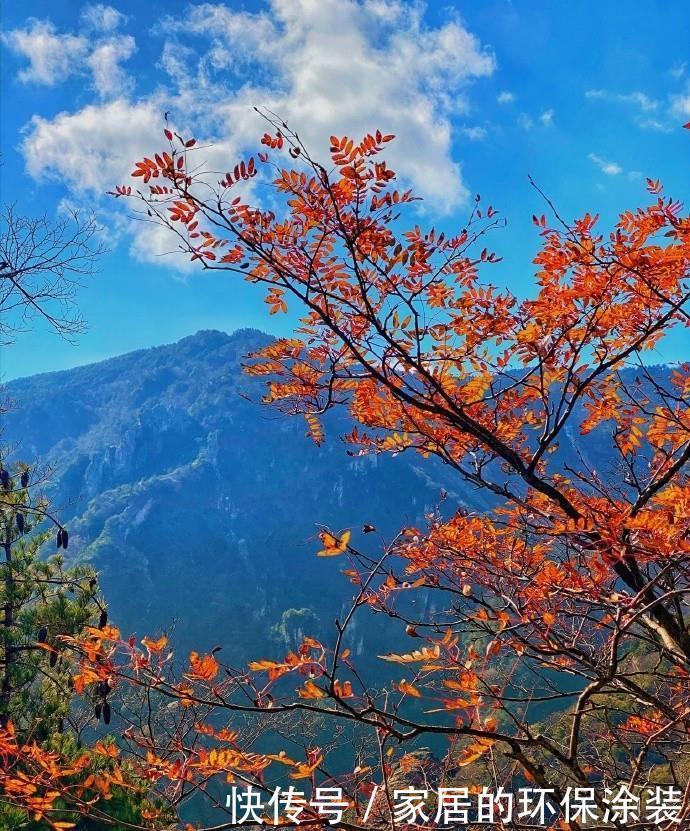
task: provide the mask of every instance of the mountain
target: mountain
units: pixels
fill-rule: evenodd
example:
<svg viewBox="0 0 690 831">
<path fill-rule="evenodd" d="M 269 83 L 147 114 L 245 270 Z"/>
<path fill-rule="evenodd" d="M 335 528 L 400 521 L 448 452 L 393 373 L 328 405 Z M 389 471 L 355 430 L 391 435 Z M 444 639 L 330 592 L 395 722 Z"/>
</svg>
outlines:
<svg viewBox="0 0 690 831">
<path fill-rule="evenodd" d="M 318 525 L 355 529 L 354 538 L 376 554 L 377 535 L 359 536 L 355 530 L 368 522 L 389 535 L 405 524 L 422 522 L 424 513 L 437 503 L 442 489 L 449 491 L 448 504 L 454 506 L 469 498 L 476 506 L 482 494 L 458 492 L 458 479 L 442 465 L 410 456 L 350 458 L 337 436 L 349 427 L 344 414 L 331 413 L 326 420 L 327 441 L 319 448 L 306 435 L 304 421 L 284 417 L 258 403 L 264 384 L 242 373 L 241 358 L 270 340 L 259 331 L 247 329 L 230 334 L 205 330 L 174 344 L 135 352 L 89 366 L 17 380 L 5 388 L 14 405 L 5 422 L 4 441 L 16 446 L 16 456 L 51 467 L 48 495 L 70 532 L 70 556 L 91 561 L 99 570 L 111 617 L 128 635 L 171 631 L 179 647 L 203 649 L 222 644 L 226 659 L 238 662 L 292 646 L 302 632 L 326 636 L 353 596 L 353 585 L 340 574 L 341 562 L 316 558 Z M 383 640 L 370 629 L 368 648 Z M 362 648 L 362 633 L 355 632 L 358 648 Z"/>
<path fill-rule="evenodd" d="M 172 631 L 172 640 L 184 649 L 223 646 L 225 659 L 237 663 L 252 657 L 280 653 L 305 633 L 332 638 L 334 618 L 342 616 L 353 596 L 354 586 L 340 573 L 343 561 L 316 558 L 318 525 L 353 530 L 353 541 L 374 555 L 380 552 L 380 537 L 357 531 L 368 522 L 388 537 L 407 524 L 420 524 L 446 490 L 445 509 L 488 507 L 489 495 L 466 484 L 441 462 L 412 455 L 350 458 L 338 437 L 351 427 L 344 412 L 329 412 L 325 421 L 327 441 L 319 448 L 307 436 L 303 420 L 284 417 L 259 403 L 264 383 L 242 373 L 242 357 L 270 341 L 268 335 L 247 328 L 231 334 L 204 330 L 173 344 L 131 353 L 92 365 L 13 381 L 5 389 L 14 406 L 5 420 L 3 441 L 15 447 L 16 457 L 50 466 L 48 495 L 70 532 L 70 556 L 91 561 L 99 570 L 112 618 L 127 635 Z M 605 477 L 612 464 L 610 444 L 601 431 L 581 440 L 575 426 L 565 429 L 556 458 L 563 465 L 587 465 Z M 352 645 L 355 652 L 362 650 L 366 627 L 367 651 L 390 648 L 382 618 L 358 617 Z"/>
</svg>

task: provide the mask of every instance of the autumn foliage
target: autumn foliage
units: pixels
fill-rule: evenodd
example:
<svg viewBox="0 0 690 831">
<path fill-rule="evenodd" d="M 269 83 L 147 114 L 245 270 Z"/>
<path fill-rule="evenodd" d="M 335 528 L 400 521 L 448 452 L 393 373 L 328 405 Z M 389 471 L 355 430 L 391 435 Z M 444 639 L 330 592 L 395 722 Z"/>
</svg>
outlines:
<svg viewBox="0 0 690 831">
<path fill-rule="evenodd" d="M 203 169 L 203 148 L 167 129 L 160 151 L 136 163 L 132 181 L 113 192 L 171 231 L 183 252 L 203 268 L 231 272 L 263 286 L 272 315 L 298 308 L 303 318 L 293 337 L 276 339 L 249 360 L 247 372 L 267 379 L 266 403 L 303 419 L 316 443 L 325 440 L 321 417 L 333 407 L 347 409 L 355 426 L 345 438 L 349 455 L 414 453 L 437 458 L 456 472 L 460 484 L 486 493 L 486 511 L 468 511 L 443 496 L 423 527 L 406 527 L 392 540 L 381 540 L 373 529 L 322 529 L 318 554 L 339 559 L 354 588 L 353 604 L 327 644 L 309 638 L 287 656 L 259 656 L 243 670 L 222 664 L 219 654 L 192 654 L 180 672 L 164 638 L 129 641 L 107 626 L 65 640 L 77 691 L 137 695 L 147 704 L 125 731 L 123 753 L 142 779 L 174 805 L 214 780 L 266 785 L 269 776 L 345 785 L 350 800 L 347 827 L 362 827 L 362 805 L 375 782 L 387 789 L 421 769 L 417 749 L 442 739 L 434 785 L 449 784 L 465 774 L 475 785 L 534 783 L 561 796 L 568 788 L 623 783 L 634 789 L 660 782 L 676 783 L 685 795 L 681 816 L 689 816 L 690 640 L 688 606 L 690 587 L 690 364 L 651 372 L 648 356 L 670 330 L 688 333 L 690 222 L 681 205 L 649 179 L 647 205 L 623 212 L 609 232 L 593 213 L 566 223 L 550 205 L 534 221 L 539 239 L 534 294 L 525 300 L 486 281 L 500 255 L 491 248 L 491 232 L 503 225 L 499 212 L 477 199 L 463 227 L 450 234 L 414 224 L 415 194 L 399 185 L 381 155 L 393 136 L 376 132 L 359 141 L 333 135 L 327 164 L 315 160 L 288 126 L 271 120 L 261 151 L 218 174 Z M 243 720 L 291 718 L 307 713 L 371 739 L 356 768 L 335 771 L 327 747 L 310 745 L 301 757 L 257 751 Z M 347 643 L 352 619 L 371 611 L 395 620 L 410 646 L 379 657 L 391 667 L 391 683 L 383 689 L 367 683 Z M 587 433 L 607 450 L 602 469 L 582 453 L 566 455 L 560 445 Z M 368 819 L 367 827 L 392 825 L 385 799 Z M 255 180 L 272 187 L 270 195 L 253 188 Z"/>
</svg>

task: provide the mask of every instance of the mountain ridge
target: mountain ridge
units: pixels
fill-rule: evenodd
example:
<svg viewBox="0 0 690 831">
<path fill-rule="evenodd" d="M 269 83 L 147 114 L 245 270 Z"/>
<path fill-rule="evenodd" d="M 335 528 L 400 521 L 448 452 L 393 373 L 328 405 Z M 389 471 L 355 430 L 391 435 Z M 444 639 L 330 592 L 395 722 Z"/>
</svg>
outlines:
<svg viewBox="0 0 690 831">
<path fill-rule="evenodd" d="M 159 350 L 165 350 L 209 336 L 219 336 L 224 340 L 251 335 L 255 335 L 271 339 L 272 336 L 254 327 L 240 327 L 230 332 L 218 329 L 200 329 L 191 334 L 170 342 L 146 347 L 142 347 L 93 361 L 62 369 L 48 370 L 15 377 L 0 385 L 5 388 L 12 385 L 21 385 L 25 382 L 34 381 L 39 379 L 73 373 L 132 357 Z"/>
<path fill-rule="evenodd" d="M 492 506 L 492 496 L 461 481 L 447 465 L 410 454 L 350 458 L 337 438 L 352 427 L 343 409 L 325 414 L 326 442 L 318 448 L 307 435 L 303 420 L 284 417 L 258 403 L 265 382 L 242 372 L 242 358 L 272 339 L 258 329 L 246 328 L 230 333 L 203 329 L 174 343 L 128 353 L 81 367 L 14 380 L 4 388 L 17 402 L 17 408 L 6 416 L 4 441 L 19 444 L 16 456 L 53 466 L 52 483 L 46 492 L 70 530 L 70 556 L 91 561 L 98 569 L 112 616 L 125 630 L 143 634 L 171 628 L 175 619 L 185 621 L 176 636 L 181 646 L 199 648 L 227 644 L 235 661 L 294 645 L 303 632 L 326 637 L 354 594 L 352 585 L 339 572 L 340 562 L 316 558 L 318 528 L 353 529 L 353 542 L 373 553 L 381 550 L 377 534 L 363 536 L 359 530 L 367 522 L 389 537 L 405 525 L 422 525 L 426 514 L 443 500 L 444 512 L 460 506 L 480 511 Z M 608 443 L 595 433 L 582 440 L 571 426 L 562 435 L 564 458 L 592 458 L 601 471 L 610 462 Z M 368 632 L 367 650 L 387 647 L 383 626 Z M 361 633 L 356 648 L 364 649 Z"/>
<path fill-rule="evenodd" d="M 325 635 L 354 592 L 351 584 L 339 574 L 338 564 L 316 558 L 318 524 L 340 529 L 370 523 L 391 535 L 401 524 L 421 522 L 444 488 L 461 502 L 456 483 L 440 465 L 380 457 L 350 458 L 336 437 L 350 426 L 345 413 L 329 413 L 326 418 L 327 441 L 319 448 L 308 438 L 303 420 L 284 418 L 258 403 L 264 382 L 242 373 L 242 357 L 271 339 L 255 328 L 231 333 L 205 329 L 171 344 L 134 352 L 82 367 L 11 381 L 5 389 L 18 403 L 6 421 L 5 440 L 20 441 L 19 456 L 52 464 L 54 482 L 46 491 L 71 532 L 70 555 L 91 561 L 101 571 L 103 588 L 114 620 L 137 633 L 170 628 L 172 619 L 190 618 L 190 609 L 204 609 L 179 630 L 179 641 L 189 648 L 234 641 L 237 660 L 292 644 L 305 629 Z"/>
</svg>

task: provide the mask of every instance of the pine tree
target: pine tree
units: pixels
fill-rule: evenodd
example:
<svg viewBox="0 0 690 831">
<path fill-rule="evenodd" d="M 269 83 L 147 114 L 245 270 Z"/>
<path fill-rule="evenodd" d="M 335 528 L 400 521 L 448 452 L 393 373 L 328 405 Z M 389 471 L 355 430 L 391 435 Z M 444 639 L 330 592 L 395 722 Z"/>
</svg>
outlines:
<svg viewBox="0 0 690 831">
<path fill-rule="evenodd" d="M 68 565 L 62 546 L 68 544 L 68 532 L 58 524 L 56 536 L 47 527 L 48 522 L 57 524 L 50 514 L 46 499 L 32 497 L 31 471 L 25 465 L 17 464 L 11 474 L 5 458 L 1 472 L 0 518 L 3 556 L 0 566 L 0 674 L 0 723 L 6 725 L 10 720 L 20 735 L 31 732 L 35 738 L 46 738 L 61 731 L 70 715 L 69 677 L 60 658 L 60 636 L 77 634 L 90 622 L 95 622 L 104 604 L 99 594 L 96 572 L 86 565 Z M 59 552 L 46 555 L 50 543 L 56 539 L 60 544 Z"/>
</svg>

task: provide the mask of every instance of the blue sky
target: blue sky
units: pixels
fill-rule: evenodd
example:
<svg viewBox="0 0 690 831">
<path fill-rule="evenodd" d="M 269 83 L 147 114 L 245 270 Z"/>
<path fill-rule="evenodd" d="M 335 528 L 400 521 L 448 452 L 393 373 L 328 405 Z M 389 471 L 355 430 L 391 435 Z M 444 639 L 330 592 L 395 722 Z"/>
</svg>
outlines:
<svg viewBox="0 0 690 831">
<path fill-rule="evenodd" d="M 71 345 L 39 327 L 2 351 L 2 379 L 86 363 L 130 350 L 176 340 L 202 328 L 232 329 L 252 325 L 278 334 L 289 331 L 293 319 L 269 317 L 259 289 L 228 276 L 186 270 L 173 258 L 164 256 L 166 239 L 130 219 L 104 192 L 127 177 L 132 162 L 159 146 L 165 110 L 179 128 L 213 142 L 213 157 L 235 161 L 264 131 L 251 106 L 266 104 L 287 117 L 314 150 L 327 149 L 327 135 L 379 129 L 399 136 L 391 152 L 393 167 L 423 195 L 426 218 L 444 227 L 461 226 L 471 194 L 478 192 L 502 211 L 509 225 L 493 242 L 505 260 L 491 276 L 522 296 L 531 292 L 534 254 L 538 241 L 530 216 L 544 207 L 526 179 L 531 174 L 567 217 L 598 210 L 606 222 L 645 200 L 644 177 L 661 178 L 669 194 L 683 201 L 688 190 L 690 135 L 680 127 L 690 119 L 690 6 L 685 2 L 523 2 L 504 0 L 423 4 L 386 0 L 288 0 L 191 4 L 174 0 L 125 0 L 107 5 L 27 0 L 4 6 L 2 49 L 2 201 L 14 201 L 23 212 L 57 214 L 68 206 L 91 206 L 98 214 L 110 252 L 78 300 L 90 330 Z M 677 338 L 660 345 L 658 360 L 687 358 L 688 344 Z"/>
</svg>

